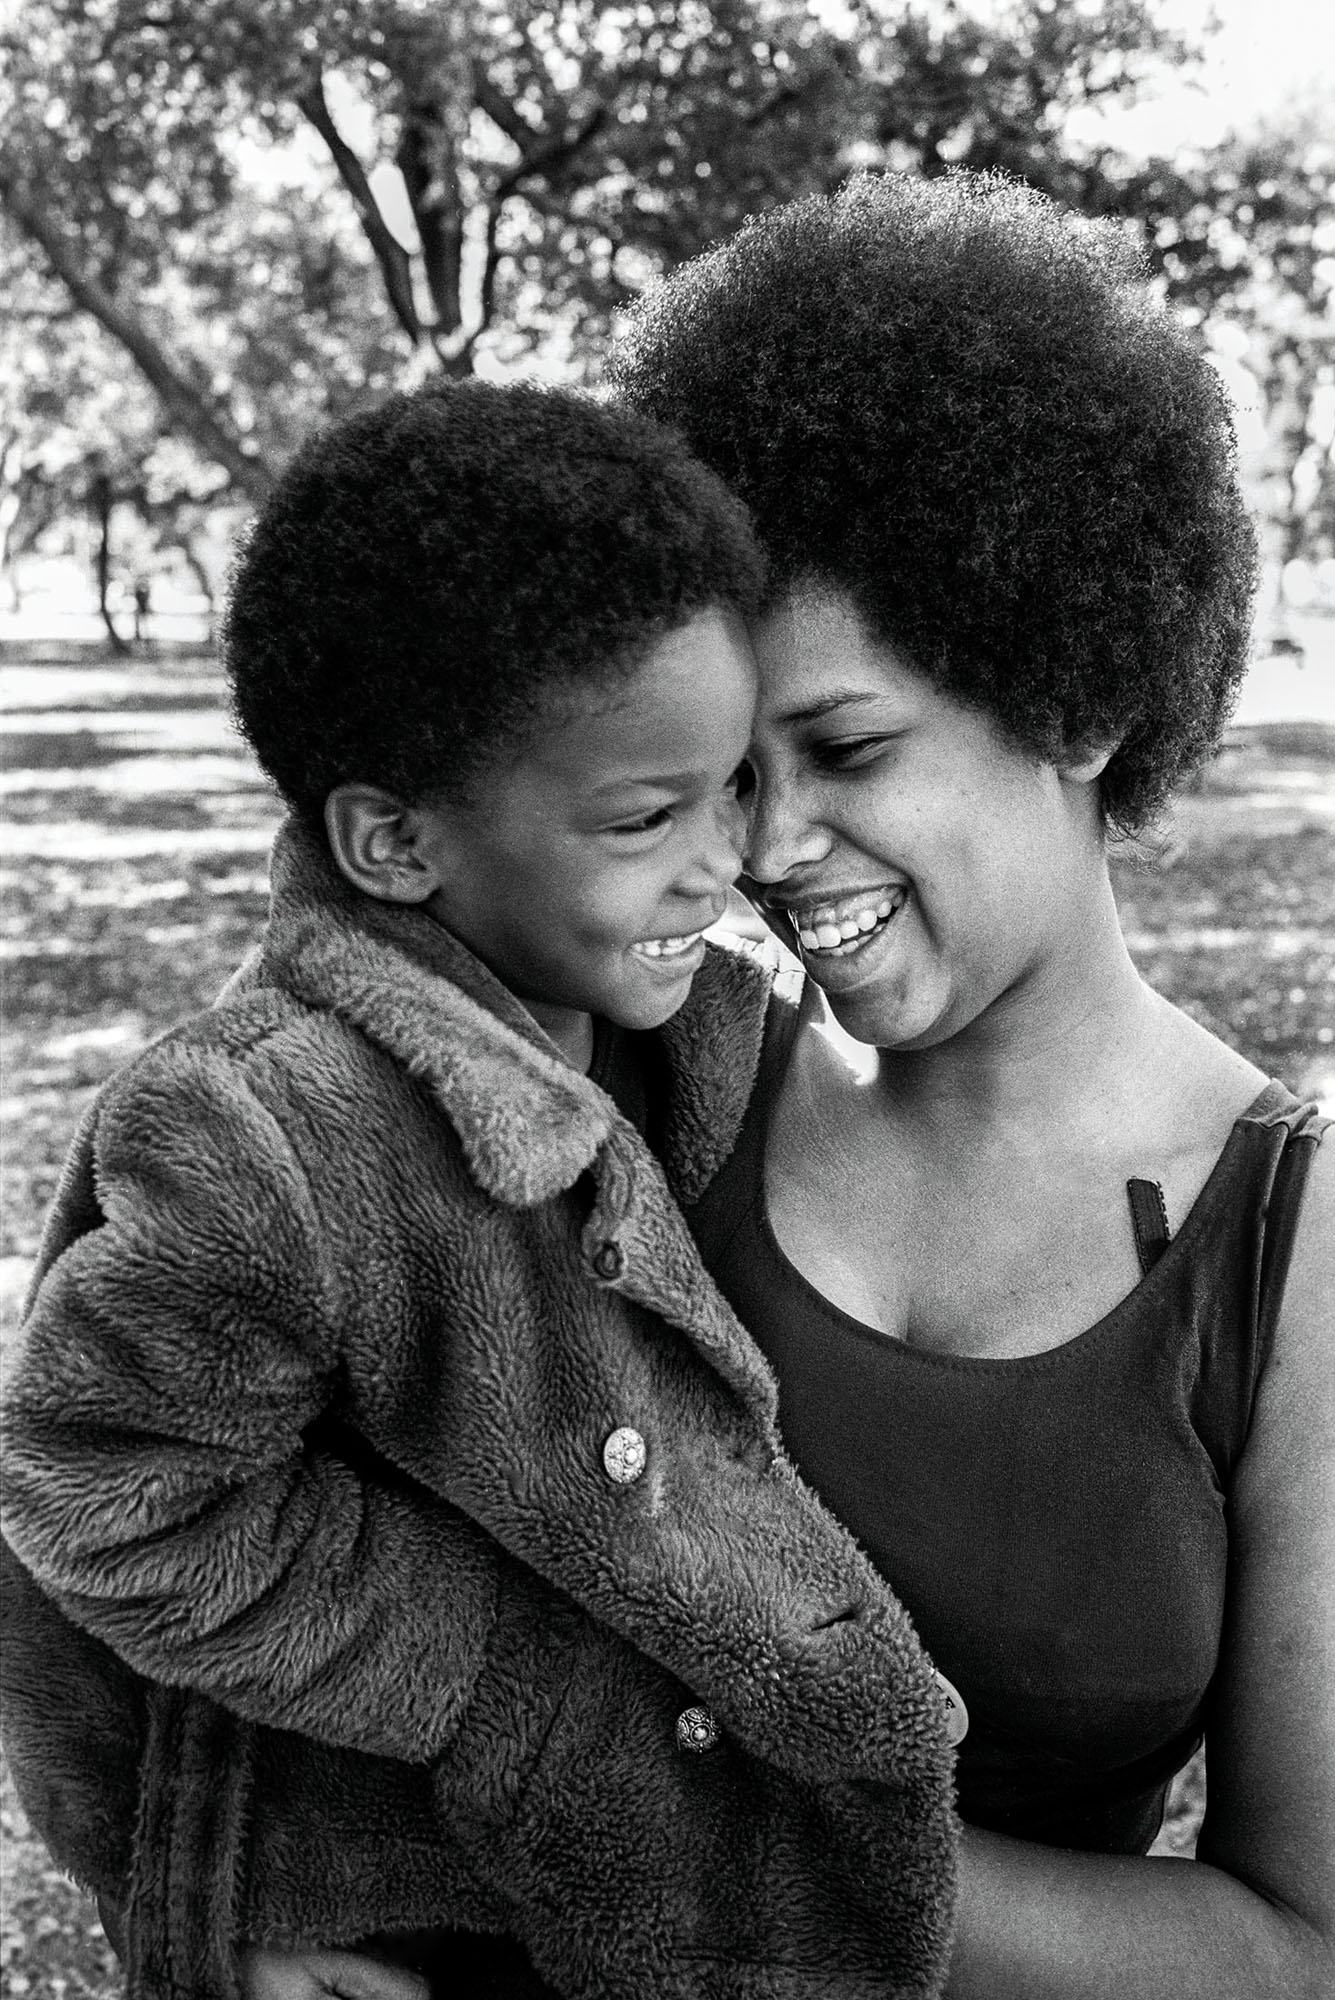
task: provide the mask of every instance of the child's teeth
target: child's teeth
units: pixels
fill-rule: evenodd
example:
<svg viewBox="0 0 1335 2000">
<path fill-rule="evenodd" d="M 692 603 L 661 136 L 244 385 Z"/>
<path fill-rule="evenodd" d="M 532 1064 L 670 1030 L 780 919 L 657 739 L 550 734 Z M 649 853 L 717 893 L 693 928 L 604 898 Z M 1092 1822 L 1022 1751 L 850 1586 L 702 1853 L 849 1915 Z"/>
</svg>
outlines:
<svg viewBox="0 0 1335 2000">
<path fill-rule="evenodd" d="M 693 947 L 703 933 L 699 932 L 684 937 L 644 940 L 636 947 L 647 955 L 659 957 L 680 955 Z"/>
<path fill-rule="evenodd" d="M 842 940 L 842 935 L 839 927 L 833 924 L 822 924 L 817 927 L 815 935 L 818 946 L 826 948 L 839 944 Z"/>
</svg>

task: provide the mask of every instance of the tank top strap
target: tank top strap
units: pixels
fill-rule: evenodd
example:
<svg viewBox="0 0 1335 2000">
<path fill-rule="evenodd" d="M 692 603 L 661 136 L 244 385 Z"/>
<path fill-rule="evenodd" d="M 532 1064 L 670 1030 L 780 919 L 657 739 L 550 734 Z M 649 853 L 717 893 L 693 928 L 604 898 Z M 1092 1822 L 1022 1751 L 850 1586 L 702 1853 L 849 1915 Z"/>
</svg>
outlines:
<svg viewBox="0 0 1335 2000">
<path fill-rule="evenodd" d="M 1320 1112 L 1314 1102 L 1297 1097 L 1282 1084 L 1272 1081 L 1246 1114 L 1246 1121 L 1283 1134 L 1265 1206 L 1257 1317 L 1259 1364 L 1264 1369 L 1281 1309 L 1307 1177 L 1318 1145 L 1334 1121 Z"/>
<path fill-rule="evenodd" d="M 1189 1399 L 1194 1427 L 1208 1451 L 1225 1492 L 1250 1432 L 1258 1390 L 1268 1362 L 1281 1309 L 1306 1178 L 1315 1149 L 1330 1119 L 1273 1079 L 1239 1118 L 1213 1176 L 1179 1231 L 1185 1253 L 1174 1271 L 1175 1295 L 1166 1319 L 1197 1346 L 1196 1369 Z"/>
<path fill-rule="evenodd" d="M 780 1086 L 789 1059 L 800 1015 L 800 984 L 781 972 L 774 983 L 769 1000 L 756 1079 L 732 1153 L 695 1204 L 685 1212 L 707 1268 L 724 1259 L 739 1230 L 764 1214 L 764 1156 L 770 1109 Z"/>
<path fill-rule="evenodd" d="M 781 972 L 776 978 L 771 993 L 765 1026 L 760 1069 L 763 1085 L 751 1102 L 764 1106 L 773 1102 L 771 1092 L 778 1087 L 788 1064 L 800 1016 L 802 990 L 800 976 Z M 766 1121 L 762 1115 L 759 1122 L 763 1128 Z"/>
</svg>

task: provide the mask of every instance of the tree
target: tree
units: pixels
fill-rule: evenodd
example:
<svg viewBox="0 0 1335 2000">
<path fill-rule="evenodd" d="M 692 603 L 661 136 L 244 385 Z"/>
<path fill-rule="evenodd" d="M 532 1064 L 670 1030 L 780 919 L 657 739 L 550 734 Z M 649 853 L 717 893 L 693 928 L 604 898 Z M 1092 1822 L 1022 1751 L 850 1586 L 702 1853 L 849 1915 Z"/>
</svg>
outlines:
<svg viewBox="0 0 1335 2000">
<path fill-rule="evenodd" d="M 17 601 L 22 558 L 35 553 L 71 557 L 90 566 L 111 649 L 123 650 L 124 632 L 117 623 L 115 598 L 135 575 L 149 576 L 167 566 L 185 572 L 211 603 L 221 581 L 224 520 L 231 488 L 225 473 L 180 438 L 146 380 L 124 369 L 116 343 L 90 315 L 80 312 L 55 279 L 43 280 L 28 260 L 0 253 L 0 282 L 9 308 L 0 327 L 0 378 L 15 386 L 0 417 L 0 566 Z"/>
<path fill-rule="evenodd" d="M 1335 553 L 1335 473 L 1325 415 L 1335 394 L 1335 201 L 1335 145 L 1324 106 L 1296 104 L 1247 133 L 1236 134 L 1179 173 L 1180 198 L 1164 205 L 1155 241 L 1173 298 L 1197 316 L 1207 334 L 1225 324 L 1241 336 L 1236 349 L 1259 388 L 1268 443 L 1265 483 L 1277 566 L 1312 550 Z"/>
<path fill-rule="evenodd" d="M 29 0 L 21 34 L 8 37 L 9 100 L 0 119 L 0 201 L 25 259 L 25 297 L 52 293 L 91 319 L 153 392 L 164 422 L 230 490 L 256 501 L 308 424 L 434 367 L 458 374 L 535 356 L 589 375 L 616 313 L 647 280 L 781 199 L 834 186 L 856 164 L 1005 166 L 1066 199 L 1097 207 L 1109 175 L 1104 161 L 1073 154 L 1064 127 L 1074 105 L 1132 91 L 1157 61 L 1182 59 L 1183 49 L 1153 23 L 1150 0 L 1020 0 L 982 26 L 961 5 L 851 0 L 841 16 L 808 0 L 548 0 Z"/>
</svg>

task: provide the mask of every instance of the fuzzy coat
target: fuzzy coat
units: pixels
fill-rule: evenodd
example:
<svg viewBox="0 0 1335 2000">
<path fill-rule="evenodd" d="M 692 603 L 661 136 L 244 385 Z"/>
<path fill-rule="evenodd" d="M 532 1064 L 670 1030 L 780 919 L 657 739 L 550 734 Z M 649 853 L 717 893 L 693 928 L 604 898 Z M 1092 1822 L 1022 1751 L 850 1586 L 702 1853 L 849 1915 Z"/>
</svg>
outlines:
<svg viewBox="0 0 1335 2000">
<path fill-rule="evenodd" d="M 7 1745 L 24 1800 L 59 1860 L 127 1908 L 130 2000 L 213 2000 L 233 1990 L 237 1940 L 350 1942 L 376 1931 L 452 1925 L 517 1934 L 545 1978 L 579 2000 L 926 1999 L 943 1981 L 952 1900 L 954 1827 L 941 1704 L 905 1612 L 781 1454 L 772 1375 L 704 1272 L 678 1207 L 697 1198 L 732 1147 L 756 1070 L 767 992 L 745 958 L 711 951 L 686 1007 L 659 1034 L 666 1108 L 656 1158 L 599 1088 L 563 1062 L 507 990 L 429 919 L 359 897 L 309 836 L 288 828 L 275 849 L 273 910 L 262 948 L 213 1010 L 153 1045 L 103 1090 L 80 1130 L 60 1188 L 6 1401 Z M 648 1464 L 630 1484 L 609 1477 L 602 1446 L 621 1425 L 643 1434 Z M 677 1716 L 705 1704 L 723 1733 L 704 1755 L 678 1748 Z"/>
</svg>

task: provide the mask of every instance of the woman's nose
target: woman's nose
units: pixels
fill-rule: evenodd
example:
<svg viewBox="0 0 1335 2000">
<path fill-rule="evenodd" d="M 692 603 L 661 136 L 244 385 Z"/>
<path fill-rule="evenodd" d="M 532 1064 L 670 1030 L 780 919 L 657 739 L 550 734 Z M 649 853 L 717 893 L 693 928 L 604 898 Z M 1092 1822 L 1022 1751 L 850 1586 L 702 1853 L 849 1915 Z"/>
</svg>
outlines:
<svg viewBox="0 0 1335 2000">
<path fill-rule="evenodd" d="M 791 786 L 758 781 L 750 799 L 743 863 L 748 877 L 759 884 L 777 884 L 800 866 L 823 859 L 831 841 L 827 830 L 805 810 L 799 793 Z"/>
</svg>

